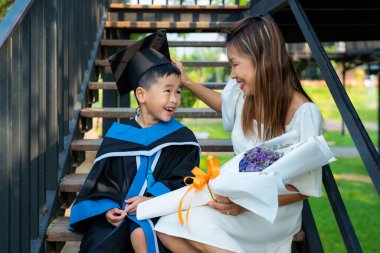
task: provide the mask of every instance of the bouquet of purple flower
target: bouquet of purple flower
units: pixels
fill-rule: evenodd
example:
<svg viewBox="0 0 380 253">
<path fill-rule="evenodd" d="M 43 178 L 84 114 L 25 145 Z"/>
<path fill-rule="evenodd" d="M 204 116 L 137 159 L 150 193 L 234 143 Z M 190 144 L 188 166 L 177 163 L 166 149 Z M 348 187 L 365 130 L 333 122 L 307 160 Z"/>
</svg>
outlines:
<svg viewBox="0 0 380 253">
<path fill-rule="evenodd" d="M 292 131 L 267 141 L 243 153 L 238 154 L 220 167 L 220 175 L 209 181 L 210 187 L 215 194 L 229 197 L 231 201 L 264 218 L 270 222 L 274 221 L 276 217 L 278 209 L 278 195 L 291 194 L 295 193 L 287 190 L 285 184 L 293 178 L 304 173 L 309 172 L 315 169 L 319 169 L 324 165 L 335 160 L 334 155 L 329 148 L 323 136 L 312 136 L 305 140 L 299 141 L 299 132 Z M 137 210 L 137 218 L 141 220 L 171 214 L 175 214 L 174 218 L 178 220 L 178 204 L 190 186 L 186 186 L 177 190 L 161 195 L 139 204 Z M 205 188 L 200 191 L 193 191 L 192 197 L 183 199 L 183 206 L 199 207 L 207 204 L 211 200 L 209 190 Z M 257 173 L 239 173 L 241 172 L 259 172 Z"/>
<path fill-rule="evenodd" d="M 264 170 L 275 162 L 283 156 L 285 154 L 282 152 L 278 152 L 274 150 L 268 149 L 259 146 L 254 148 L 253 148 L 248 151 L 245 153 L 243 158 L 240 162 L 239 165 L 239 172 L 260 172 Z"/>
</svg>

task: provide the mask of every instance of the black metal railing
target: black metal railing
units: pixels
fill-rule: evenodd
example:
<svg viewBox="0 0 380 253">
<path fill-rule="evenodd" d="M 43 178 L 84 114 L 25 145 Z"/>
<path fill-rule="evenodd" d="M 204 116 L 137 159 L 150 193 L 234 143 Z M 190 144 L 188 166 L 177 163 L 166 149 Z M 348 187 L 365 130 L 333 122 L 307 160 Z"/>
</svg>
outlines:
<svg viewBox="0 0 380 253">
<path fill-rule="evenodd" d="M 76 123 L 78 116 L 77 108 L 80 103 L 83 81 L 89 75 L 86 71 L 87 62 L 94 50 L 94 43 L 105 14 L 106 1 L 92 0 L 77 1 L 73 0 L 19 0 L 14 4 L 0 24 L 0 177 L 0 198 L 2 202 L 0 206 L 0 252 L 40 252 L 43 247 L 45 231 L 51 216 L 55 214 L 57 190 L 60 178 L 69 168 L 69 147 L 71 140 L 76 133 Z"/>
</svg>

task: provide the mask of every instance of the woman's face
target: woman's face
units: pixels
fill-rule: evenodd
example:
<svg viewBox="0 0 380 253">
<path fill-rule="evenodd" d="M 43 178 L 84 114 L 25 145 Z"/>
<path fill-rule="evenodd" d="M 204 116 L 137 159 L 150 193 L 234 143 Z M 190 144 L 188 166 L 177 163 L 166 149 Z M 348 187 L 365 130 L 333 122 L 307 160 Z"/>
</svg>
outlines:
<svg viewBox="0 0 380 253">
<path fill-rule="evenodd" d="M 250 57 L 246 54 L 238 50 L 232 46 L 228 46 L 227 49 L 227 56 L 232 67 L 231 76 L 232 79 L 236 79 L 236 81 L 240 88 L 244 93 L 244 97 L 250 96 L 254 94 L 254 76 L 255 72 L 253 64 Z"/>
</svg>

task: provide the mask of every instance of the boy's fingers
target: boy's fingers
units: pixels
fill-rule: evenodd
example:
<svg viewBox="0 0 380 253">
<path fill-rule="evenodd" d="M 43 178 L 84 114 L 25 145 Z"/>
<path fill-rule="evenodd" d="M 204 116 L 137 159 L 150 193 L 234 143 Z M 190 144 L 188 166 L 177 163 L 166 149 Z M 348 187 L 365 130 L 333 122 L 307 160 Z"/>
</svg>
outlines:
<svg viewBox="0 0 380 253">
<path fill-rule="evenodd" d="M 124 211 L 125 213 L 130 214 L 131 214 L 131 211 L 135 210 L 137 205 L 136 203 L 132 203 L 132 204 L 126 207 Z"/>
<path fill-rule="evenodd" d="M 135 197 L 130 198 L 126 200 L 125 199 L 125 203 L 130 203 L 135 201 L 139 196 L 135 196 Z"/>
</svg>

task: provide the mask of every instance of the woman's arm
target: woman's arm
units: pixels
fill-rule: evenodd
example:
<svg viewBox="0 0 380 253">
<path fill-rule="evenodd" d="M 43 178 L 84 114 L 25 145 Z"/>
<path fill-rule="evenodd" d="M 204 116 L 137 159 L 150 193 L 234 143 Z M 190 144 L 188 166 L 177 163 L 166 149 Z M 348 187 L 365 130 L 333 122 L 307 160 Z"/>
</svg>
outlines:
<svg viewBox="0 0 380 253">
<path fill-rule="evenodd" d="M 237 215 L 242 213 L 246 211 L 246 209 L 239 205 L 231 201 L 229 198 L 216 195 L 217 196 L 215 196 L 218 202 L 210 202 L 207 204 L 222 213 L 229 215 Z M 304 200 L 308 198 L 309 197 L 301 194 L 291 194 L 289 195 L 280 195 L 278 196 L 278 200 L 279 206 L 283 206 L 291 204 L 298 201 Z M 287 184 L 284 186 L 290 191 L 296 192 L 298 191 L 294 186 Z"/>
<path fill-rule="evenodd" d="M 222 102 L 221 93 L 215 91 L 205 87 L 191 80 L 187 75 L 181 62 L 180 62 L 173 59 L 172 60 L 173 65 L 177 67 L 181 72 L 181 78 L 182 84 L 198 97 L 201 100 L 205 103 L 211 108 L 218 112 L 221 112 L 222 108 Z"/>
<path fill-rule="evenodd" d="M 280 195 L 278 196 L 278 200 L 279 206 L 283 206 L 291 204 L 298 201 L 304 200 L 308 198 L 308 196 L 297 193 L 298 194 Z M 287 184 L 285 186 L 289 191 L 298 192 L 298 191 L 294 186 Z"/>
</svg>

